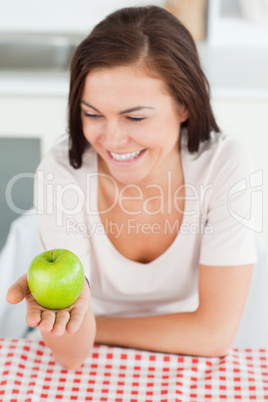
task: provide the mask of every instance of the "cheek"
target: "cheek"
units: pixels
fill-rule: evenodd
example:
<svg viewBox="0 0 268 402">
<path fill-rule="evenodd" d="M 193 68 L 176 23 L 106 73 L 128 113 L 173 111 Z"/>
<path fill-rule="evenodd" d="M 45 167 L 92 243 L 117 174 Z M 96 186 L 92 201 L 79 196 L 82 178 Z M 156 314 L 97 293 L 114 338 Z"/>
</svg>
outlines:
<svg viewBox="0 0 268 402">
<path fill-rule="evenodd" d="M 180 125 L 177 119 L 172 115 L 165 115 L 167 116 L 155 120 L 153 124 L 142 132 L 139 138 L 144 144 L 147 143 L 151 148 L 158 147 L 164 147 L 171 143 L 174 144 L 179 138 L 180 129 Z"/>
<path fill-rule="evenodd" d="M 156 118 L 152 121 L 146 122 L 146 124 L 134 127 L 133 126 L 131 131 L 132 139 L 144 144 L 148 144 L 148 146 L 152 147 L 156 146 L 159 142 L 163 141 L 163 137 L 165 136 L 165 128 L 166 122 L 159 118 Z"/>
<path fill-rule="evenodd" d="M 177 141 L 179 139 L 180 131 L 180 121 L 177 115 L 171 114 L 169 115 L 168 115 L 166 119 L 166 123 L 163 130 L 163 134 L 164 138 L 165 138 L 171 142 Z"/>
<path fill-rule="evenodd" d="M 88 122 L 87 120 L 83 120 L 82 118 L 82 127 L 84 136 L 87 140 L 89 142 L 93 144 L 97 139 L 99 135 L 99 130 L 96 130 L 96 128 L 91 126 L 93 125 Z"/>
</svg>

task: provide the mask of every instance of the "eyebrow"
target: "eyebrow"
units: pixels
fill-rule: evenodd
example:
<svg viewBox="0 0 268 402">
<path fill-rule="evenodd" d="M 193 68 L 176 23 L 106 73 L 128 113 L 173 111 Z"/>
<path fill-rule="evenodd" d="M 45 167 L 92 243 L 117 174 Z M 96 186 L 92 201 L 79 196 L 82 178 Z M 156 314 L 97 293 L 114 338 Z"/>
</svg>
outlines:
<svg viewBox="0 0 268 402">
<path fill-rule="evenodd" d="M 137 106 L 132 108 L 119 112 L 120 115 L 136 111 L 144 109 L 152 109 L 152 110 L 155 108 L 148 106 Z M 83 101 L 82 99 L 81 104 L 87 105 L 86 106 L 91 108 L 96 111 L 96 112 L 101 114 L 101 112 L 100 112 L 94 107 L 85 101 Z"/>
</svg>

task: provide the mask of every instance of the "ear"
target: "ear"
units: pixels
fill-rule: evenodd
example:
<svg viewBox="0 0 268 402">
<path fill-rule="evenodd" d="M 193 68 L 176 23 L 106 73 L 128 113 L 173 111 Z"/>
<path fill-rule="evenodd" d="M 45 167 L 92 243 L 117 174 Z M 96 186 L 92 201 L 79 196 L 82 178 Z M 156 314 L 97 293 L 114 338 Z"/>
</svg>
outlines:
<svg viewBox="0 0 268 402">
<path fill-rule="evenodd" d="M 186 121 L 187 119 L 188 121 L 189 116 L 189 112 L 185 105 L 180 105 L 179 110 L 179 114 L 181 122 L 182 123 Z"/>
</svg>

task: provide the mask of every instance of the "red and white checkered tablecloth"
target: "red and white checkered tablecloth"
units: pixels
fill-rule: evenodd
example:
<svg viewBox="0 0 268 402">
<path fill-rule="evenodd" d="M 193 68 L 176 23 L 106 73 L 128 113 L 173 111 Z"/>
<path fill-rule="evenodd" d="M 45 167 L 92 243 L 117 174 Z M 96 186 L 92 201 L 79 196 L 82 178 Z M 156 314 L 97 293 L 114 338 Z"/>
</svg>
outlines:
<svg viewBox="0 0 268 402">
<path fill-rule="evenodd" d="M 65 401 L 87 401 L 130 402 L 168 401 L 197 402 L 210 401 L 214 402 L 223 400 L 234 401 L 240 400 L 244 402 L 254 400 L 259 401 L 268 400 L 268 350 L 231 350 L 227 356 L 220 358 L 206 358 L 158 353 L 116 347 L 100 346 L 95 345 L 81 369 L 74 371 L 64 369 L 58 364 L 54 360 L 49 349 L 41 342 L 23 339 L 0 339 L 0 402 L 16 402 Z"/>
</svg>

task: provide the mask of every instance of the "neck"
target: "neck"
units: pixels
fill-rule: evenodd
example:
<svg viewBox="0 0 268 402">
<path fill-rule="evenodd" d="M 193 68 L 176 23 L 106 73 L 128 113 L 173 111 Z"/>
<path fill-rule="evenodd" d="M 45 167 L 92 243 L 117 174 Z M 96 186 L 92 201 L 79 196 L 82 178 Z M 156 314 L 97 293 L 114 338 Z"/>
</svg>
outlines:
<svg viewBox="0 0 268 402">
<path fill-rule="evenodd" d="M 143 180 L 137 183 L 129 184 L 127 185 L 113 178 L 116 182 L 118 191 L 126 197 L 138 197 L 141 193 L 143 199 L 146 199 L 159 196 L 159 194 L 163 194 L 165 196 L 174 194 L 177 189 L 184 185 L 184 178 L 180 153 L 178 153 L 167 161 L 166 161 L 154 171 L 154 173 L 148 176 Z M 99 157 L 99 173 L 104 173 L 109 176 L 110 174 L 105 164 Z M 103 192 L 108 197 L 110 193 L 109 185 L 109 181 L 105 179 L 105 186 L 101 186 L 101 181 L 99 178 L 99 184 Z M 114 184 L 110 183 L 113 188 L 113 195 L 114 193 Z"/>
</svg>

